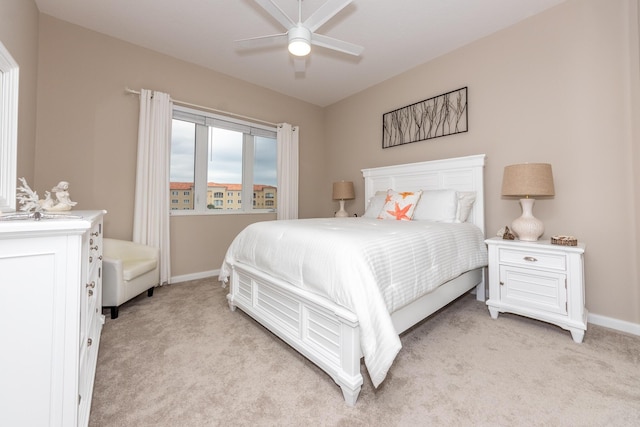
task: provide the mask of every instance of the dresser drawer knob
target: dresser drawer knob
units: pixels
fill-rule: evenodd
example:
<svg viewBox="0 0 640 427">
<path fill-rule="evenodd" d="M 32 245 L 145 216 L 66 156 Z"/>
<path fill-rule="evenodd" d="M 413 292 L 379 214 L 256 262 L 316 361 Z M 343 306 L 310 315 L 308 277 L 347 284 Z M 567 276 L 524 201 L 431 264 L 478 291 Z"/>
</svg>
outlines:
<svg viewBox="0 0 640 427">
<path fill-rule="evenodd" d="M 537 262 L 538 260 L 534 257 L 529 256 L 525 256 L 523 259 L 526 261 L 531 262 Z"/>
</svg>

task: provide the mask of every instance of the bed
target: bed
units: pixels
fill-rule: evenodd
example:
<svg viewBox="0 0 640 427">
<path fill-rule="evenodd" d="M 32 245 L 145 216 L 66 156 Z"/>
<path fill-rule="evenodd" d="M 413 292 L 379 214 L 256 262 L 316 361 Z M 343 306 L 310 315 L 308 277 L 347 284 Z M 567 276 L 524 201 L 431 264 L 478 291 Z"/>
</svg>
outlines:
<svg viewBox="0 0 640 427">
<path fill-rule="evenodd" d="M 362 356 L 373 383 L 376 387 L 382 382 L 401 347 L 399 335 L 460 296 L 472 290 L 480 301 L 485 297 L 486 248 L 484 244 L 484 209 L 483 174 L 485 154 L 456 158 L 366 169 L 362 170 L 367 208 L 390 189 L 427 194 L 444 194 L 473 195 L 475 199 L 462 221 L 388 221 L 372 218 L 368 208 L 363 218 L 334 218 L 263 222 L 251 225 L 241 232 L 230 246 L 220 271 L 220 280 L 231 285 L 227 297 L 230 309 L 240 308 L 331 376 L 341 389 L 346 403 L 351 406 L 355 404 L 363 382 L 360 366 Z M 392 251 L 377 254 L 378 238 L 394 239 L 413 249 L 420 247 L 423 234 L 442 235 L 441 245 L 407 257 L 421 261 L 423 256 L 443 263 L 443 267 L 420 270 L 422 262 L 415 262 L 408 268 L 398 268 L 404 260 L 392 258 Z M 398 294 L 396 285 L 384 287 L 380 276 L 394 276 L 394 282 L 414 282 L 423 288 Z M 461 242 L 452 239 L 459 234 L 471 242 L 469 252 Z M 449 266 L 442 253 L 456 254 L 456 263 Z M 304 246 L 288 246 L 303 242 Z M 385 239 L 385 247 L 392 247 Z M 269 248 L 264 253 L 258 248 Z"/>
</svg>

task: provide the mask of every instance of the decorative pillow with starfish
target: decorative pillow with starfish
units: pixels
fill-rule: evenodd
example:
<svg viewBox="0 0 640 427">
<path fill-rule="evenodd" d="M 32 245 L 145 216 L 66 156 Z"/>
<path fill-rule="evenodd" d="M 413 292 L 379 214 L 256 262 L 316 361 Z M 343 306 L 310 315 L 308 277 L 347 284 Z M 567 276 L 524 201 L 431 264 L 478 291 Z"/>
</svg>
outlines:
<svg viewBox="0 0 640 427">
<path fill-rule="evenodd" d="M 412 219 L 414 210 L 422 194 L 422 191 L 410 192 L 399 192 L 389 189 L 387 193 L 385 204 L 377 218 L 380 219 L 386 219 L 410 221 Z"/>
</svg>

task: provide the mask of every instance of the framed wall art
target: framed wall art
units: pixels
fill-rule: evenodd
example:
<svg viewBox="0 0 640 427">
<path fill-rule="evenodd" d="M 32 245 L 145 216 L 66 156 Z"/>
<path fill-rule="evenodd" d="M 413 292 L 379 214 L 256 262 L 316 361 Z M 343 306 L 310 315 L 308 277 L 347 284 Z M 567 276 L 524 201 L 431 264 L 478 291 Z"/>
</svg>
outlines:
<svg viewBox="0 0 640 427">
<path fill-rule="evenodd" d="M 420 141 L 461 133 L 468 131 L 468 99 L 467 86 L 459 89 L 442 94 L 383 114 L 382 120 L 383 134 L 382 147 L 387 148 Z"/>
</svg>

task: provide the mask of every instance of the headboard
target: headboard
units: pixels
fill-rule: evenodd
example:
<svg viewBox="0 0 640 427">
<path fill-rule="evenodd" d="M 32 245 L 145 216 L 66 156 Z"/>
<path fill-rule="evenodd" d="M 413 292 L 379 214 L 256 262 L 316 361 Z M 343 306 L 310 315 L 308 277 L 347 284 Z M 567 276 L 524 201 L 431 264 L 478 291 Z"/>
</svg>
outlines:
<svg viewBox="0 0 640 427">
<path fill-rule="evenodd" d="M 476 225 L 484 232 L 485 228 L 484 221 L 484 189 L 483 174 L 485 159 L 485 154 L 470 156 L 374 168 L 362 169 L 362 173 L 365 180 L 365 209 L 370 199 L 378 191 L 392 189 L 399 191 L 409 191 L 443 189 L 453 189 L 459 191 L 476 191 L 476 200 L 468 220 Z"/>
</svg>

